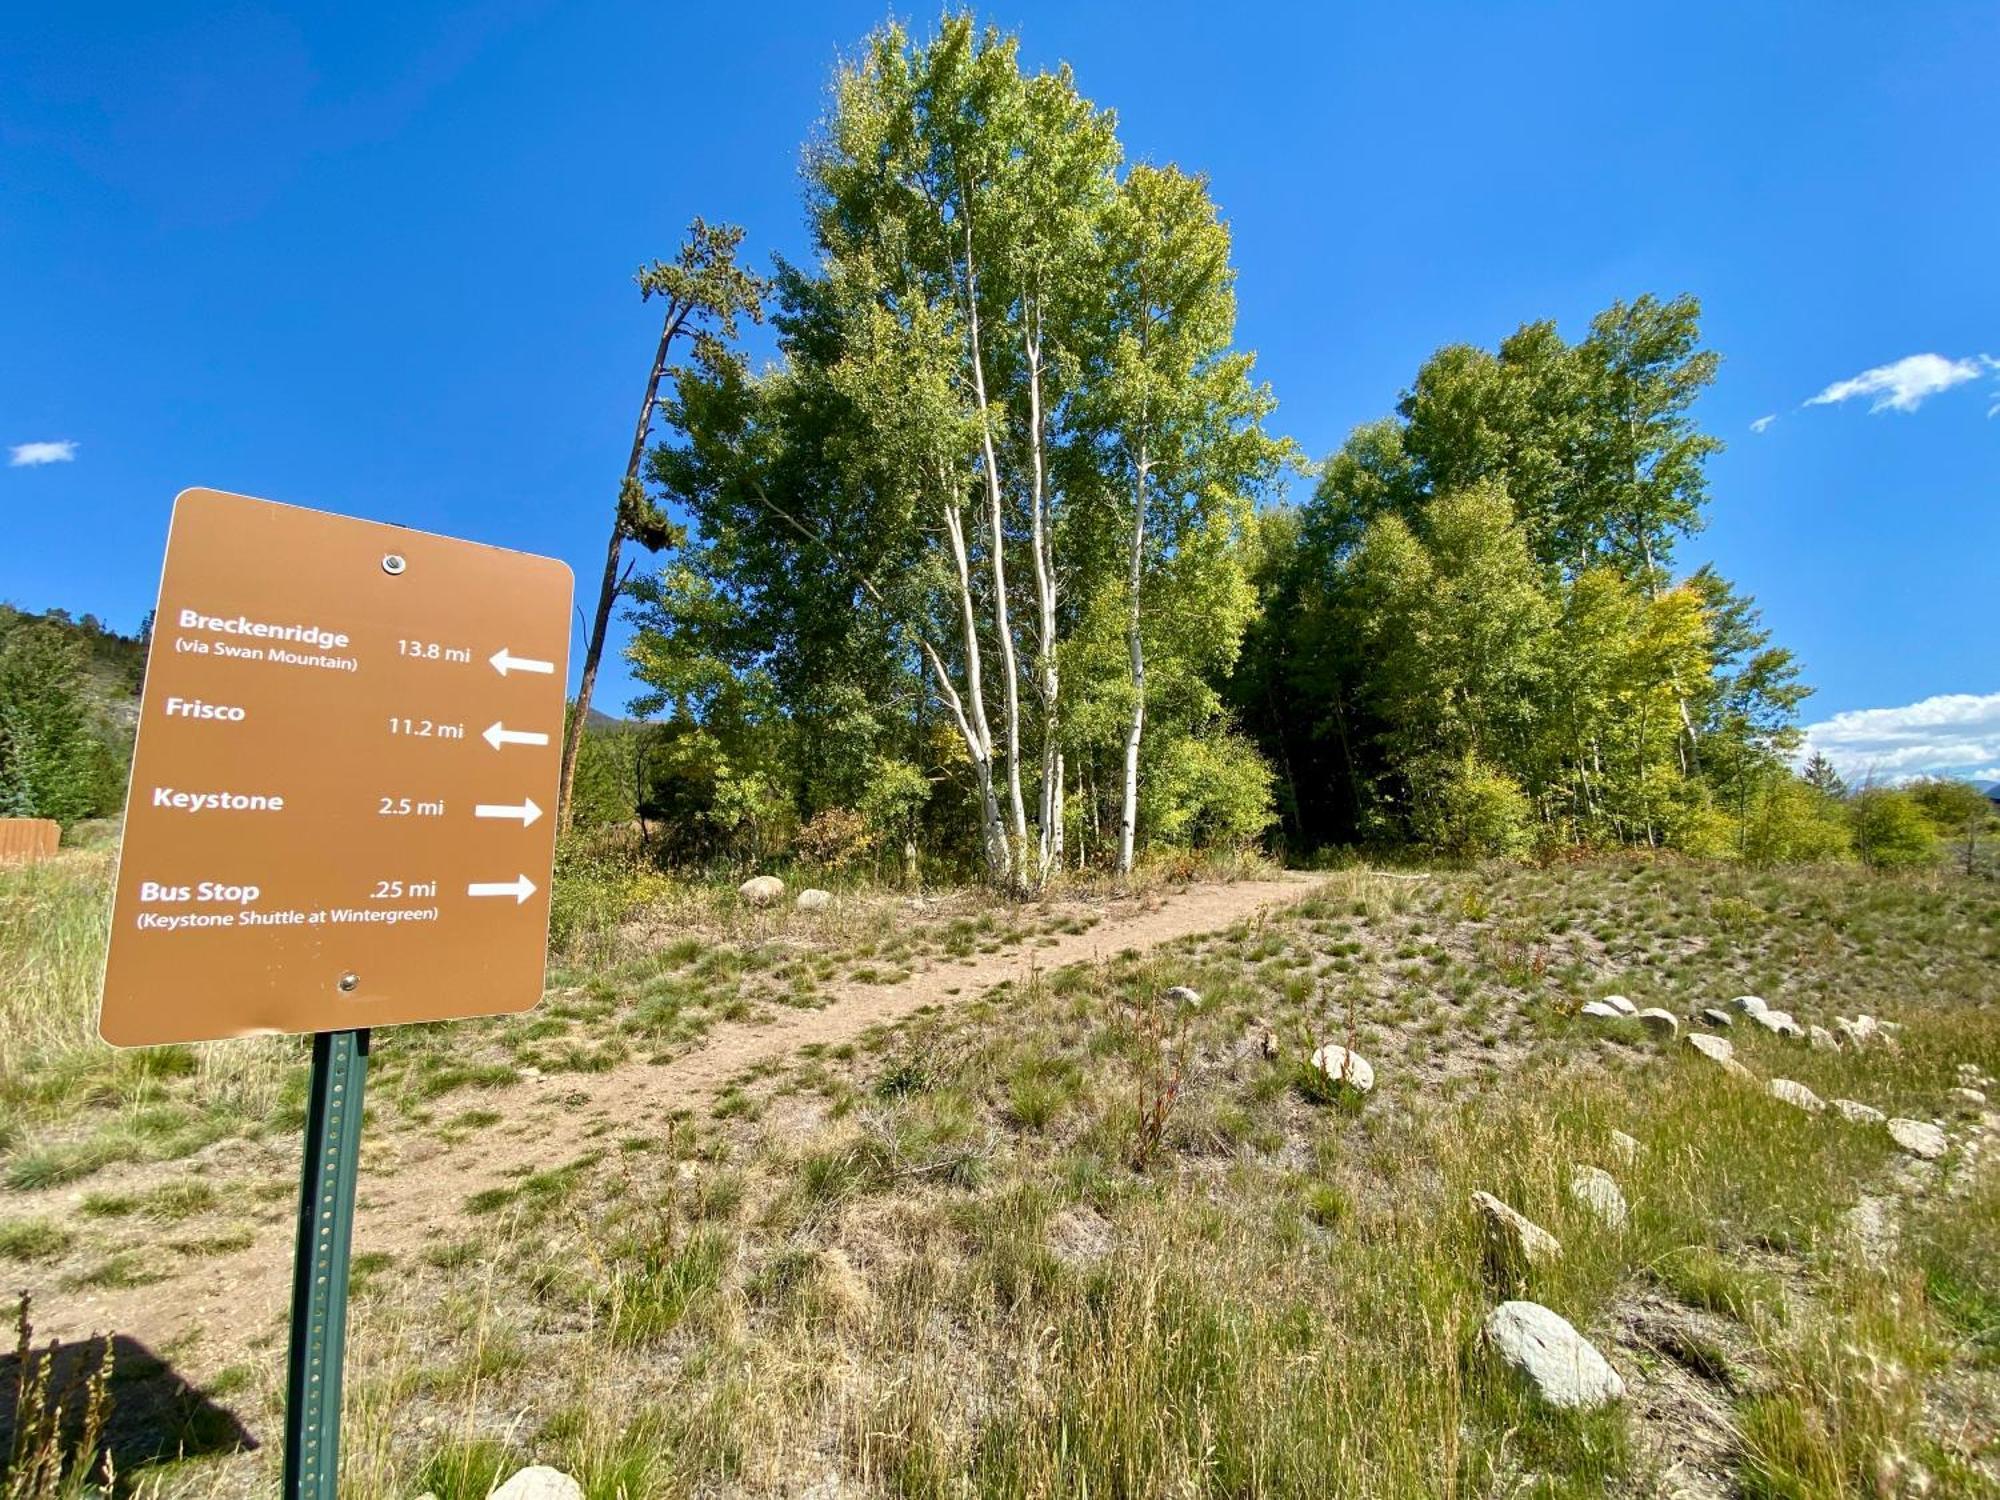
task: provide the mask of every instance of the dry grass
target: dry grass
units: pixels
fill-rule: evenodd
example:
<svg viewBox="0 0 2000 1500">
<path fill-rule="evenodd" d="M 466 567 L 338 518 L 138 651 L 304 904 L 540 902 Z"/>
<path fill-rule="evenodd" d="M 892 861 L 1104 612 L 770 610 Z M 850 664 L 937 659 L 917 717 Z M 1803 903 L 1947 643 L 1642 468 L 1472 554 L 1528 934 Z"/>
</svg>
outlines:
<svg viewBox="0 0 2000 1500">
<path fill-rule="evenodd" d="M 1674 1046 L 1591 1030 L 1577 1006 L 1612 991 L 1682 1012 L 1752 990 L 1812 1021 L 1863 1010 L 1904 1022 L 1899 1052 L 1828 1053 L 1733 1032 L 1750 1067 L 1902 1114 L 1942 1115 L 1960 1062 L 2000 1074 L 2000 896 L 1991 883 L 1622 861 L 1549 871 L 1343 872 L 1298 910 L 1154 955 L 1068 969 L 744 1081 L 712 1118 L 632 1121 L 623 1140 L 507 1184 L 461 1234 L 369 1273 L 353 1314 L 346 1494 L 472 1498 L 523 1461 L 565 1466 L 596 1496 L 796 1495 L 831 1475 L 852 1495 L 1746 1495 L 1813 1500 L 1903 1494 L 2000 1495 L 2000 1191 L 1964 1116 L 1941 1167 L 1914 1167 L 1877 1131 L 1791 1109 Z M 671 942 L 573 972 L 563 1041 L 634 1046 L 646 1010 L 679 993 L 677 1020 L 759 993 L 780 964 L 900 962 L 870 943 L 1032 941 L 1019 909 L 964 907 L 881 932 L 858 909 L 816 947 L 794 913 L 711 912 L 736 930 L 676 957 Z M 1624 1410 L 1580 1419 L 1538 1411 L 1486 1358 L 1477 1331 L 1494 1299 L 1520 1290 L 1561 1311 L 1611 1355 L 1636 1390 Z M 214 1231 L 237 1194 L 150 1200 L 14 1235 L 23 1253 L 99 1259 L 161 1221 Z M 1560 1237 L 1565 1253 L 1515 1286 L 1491 1282 L 1468 1196 L 1492 1191 Z M 269 1451 L 156 1471 L 168 1494 L 258 1494 L 276 1459 Z M 1299 1060 L 1314 1041 L 1351 1040 L 1381 1077 L 1368 1100 L 1319 1086 Z M 1610 1170 L 1632 1206 L 1623 1230 L 1608 1229 L 1569 1193 L 1577 1165 Z M 383 1131 L 406 1129 L 431 1107 L 414 1063 L 387 1088 Z M 1160 993 L 1184 982 L 1205 997 L 1182 1031 L 1157 1024 Z M 1865 1194 L 1901 1228 L 1891 1240 L 1857 1238 L 1847 1212 Z M 267 1370 L 237 1400 L 267 1432 L 276 1395 Z M 777 936 L 797 945 L 767 964 L 754 955 Z M 1613 1148 L 1613 1129 L 1641 1142 L 1629 1164 Z"/>
</svg>

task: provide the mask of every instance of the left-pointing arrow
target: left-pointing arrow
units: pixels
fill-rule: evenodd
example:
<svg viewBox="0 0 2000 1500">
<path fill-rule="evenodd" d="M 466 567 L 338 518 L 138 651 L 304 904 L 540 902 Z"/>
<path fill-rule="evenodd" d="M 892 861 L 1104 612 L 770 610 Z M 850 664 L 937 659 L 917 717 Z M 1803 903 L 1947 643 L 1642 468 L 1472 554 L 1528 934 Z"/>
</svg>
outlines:
<svg viewBox="0 0 2000 1500">
<path fill-rule="evenodd" d="M 512 897 L 521 905 L 538 889 L 526 874 L 521 874 L 515 880 L 503 882 L 473 882 L 468 887 L 468 895 L 474 897 Z"/>
<path fill-rule="evenodd" d="M 489 658 L 490 665 L 504 677 L 511 672 L 524 672 L 541 675 L 552 675 L 555 669 L 553 662 L 538 659 L 515 656 L 504 646 Z"/>
<path fill-rule="evenodd" d="M 476 804 L 474 811 L 476 817 L 484 819 L 509 819 L 518 820 L 525 827 L 533 824 L 540 816 L 542 811 L 532 798 L 526 798 L 520 805 L 498 804 Z"/>
<path fill-rule="evenodd" d="M 504 745 L 545 746 L 549 744 L 549 734 L 540 732 L 510 729 L 497 721 L 484 730 L 482 737 L 496 750 Z"/>
</svg>

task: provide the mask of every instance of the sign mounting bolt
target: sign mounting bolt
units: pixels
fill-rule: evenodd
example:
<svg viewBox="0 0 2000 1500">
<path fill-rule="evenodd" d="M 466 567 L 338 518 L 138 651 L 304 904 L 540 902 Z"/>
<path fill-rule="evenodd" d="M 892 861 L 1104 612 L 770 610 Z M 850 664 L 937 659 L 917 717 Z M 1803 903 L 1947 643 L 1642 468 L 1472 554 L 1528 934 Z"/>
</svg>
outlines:
<svg viewBox="0 0 2000 1500">
<path fill-rule="evenodd" d="M 337 981 L 337 988 L 344 993 L 350 993 L 357 989 L 360 982 L 358 974 L 351 971 L 341 974 Z"/>
<path fill-rule="evenodd" d="M 383 571 L 390 576 L 399 576 L 405 572 L 407 565 L 405 557 L 400 554 L 392 553 L 383 556 L 381 563 Z"/>
</svg>

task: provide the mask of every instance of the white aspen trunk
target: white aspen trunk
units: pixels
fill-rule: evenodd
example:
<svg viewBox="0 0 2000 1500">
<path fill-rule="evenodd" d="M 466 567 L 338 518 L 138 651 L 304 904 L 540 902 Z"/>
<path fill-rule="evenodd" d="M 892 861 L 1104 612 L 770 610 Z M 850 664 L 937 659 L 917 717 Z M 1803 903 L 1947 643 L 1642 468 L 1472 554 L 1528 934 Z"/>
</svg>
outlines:
<svg viewBox="0 0 2000 1500">
<path fill-rule="evenodd" d="M 1052 557 L 1052 527 L 1047 497 L 1040 373 L 1042 367 L 1039 307 L 1024 317 L 1023 341 L 1029 375 L 1030 445 L 1032 464 L 1031 523 L 1038 614 L 1037 673 L 1041 711 L 1042 763 L 1036 887 L 1043 885 L 1061 860 L 1061 757 L 1059 745 L 1059 670 L 1056 654 L 1057 586 Z"/>
<path fill-rule="evenodd" d="M 1686 741 L 1684 750 L 1677 751 L 1682 773 L 1700 772 L 1698 735 L 1678 673 L 1676 669 L 1670 676 Z M 1636 538 L 1639 542 L 1646 578 L 1649 599 L 1657 600 L 1659 592 L 1658 575 L 1648 533 L 1635 507 L 1632 521 Z M 1636 425 L 1628 419 L 1628 432 L 1633 450 L 1630 473 L 1635 499 L 1640 481 L 1636 451 Z"/>
<path fill-rule="evenodd" d="M 945 525 L 952 551 L 958 585 L 963 649 L 965 653 L 968 691 L 962 704 L 942 662 L 926 643 L 925 649 L 967 745 L 981 799 L 981 815 L 989 874 L 998 884 L 1010 884 L 1015 876 L 1015 849 L 1003 820 L 993 780 L 991 731 L 985 708 L 979 635 L 972 591 L 968 553 L 956 502 L 948 495 L 944 508 Z"/>
<path fill-rule="evenodd" d="M 1063 755 L 1059 749 L 1055 757 L 1055 792 L 1053 803 L 1052 867 L 1061 867 L 1065 859 L 1065 838 L 1064 823 L 1066 804 L 1065 768 Z"/>
<path fill-rule="evenodd" d="M 995 621 L 1005 677 L 1003 704 L 1008 787 L 1013 845 L 1024 857 L 1027 845 L 1027 824 L 1021 785 L 1020 758 L 1018 666 L 1011 628 L 1005 569 L 1004 511 L 990 407 L 984 379 L 971 225 L 968 216 L 966 228 L 966 291 L 971 362 L 975 396 L 980 419 L 991 538 L 990 561 L 993 582 Z M 1024 860 L 1010 860 L 1017 887 L 1025 884 Z"/>
<path fill-rule="evenodd" d="M 995 793 L 992 774 L 992 738 L 984 702 L 982 666 L 969 563 L 957 495 L 948 472 L 940 476 L 943 520 L 951 546 L 957 579 L 968 691 L 962 697 L 941 654 L 921 631 L 911 632 L 965 745 L 974 771 L 982 805 L 982 827 L 989 874 L 996 884 L 1010 884 L 1014 868 L 1013 852 Z M 762 505 L 807 539 L 817 543 L 838 559 L 839 554 L 826 538 L 772 502 L 758 485 L 752 487 Z M 856 574 L 860 586 L 880 605 L 888 602 L 872 579 L 864 572 Z"/>
<path fill-rule="evenodd" d="M 1134 486 L 1134 516 L 1129 559 L 1129 598 L 1128 635 L 1133 697 L 1133 713 L 1126 737 L 1118 873 L 1129 876 L 1134 866 L 1139 773 L 1139 756 L 1145 717 L 1145 670 L 1142 628 L 1142 583 L 1146 506 L 1146 485 L 1149 467 L 1148 450 L 1142 441 Z"/>
</svg>

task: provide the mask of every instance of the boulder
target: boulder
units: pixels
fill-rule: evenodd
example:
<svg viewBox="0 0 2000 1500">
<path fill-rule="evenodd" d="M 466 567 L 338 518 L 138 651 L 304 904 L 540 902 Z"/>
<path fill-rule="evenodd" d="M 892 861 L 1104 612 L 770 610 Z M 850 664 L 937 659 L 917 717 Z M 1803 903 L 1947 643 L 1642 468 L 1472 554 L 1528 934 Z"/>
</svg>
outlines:
<svg viewBox="0 0 2000 1500">
<path fill-rule="evenodd" d="M 1891 1137 L 1899 1147 L 1909 1154 L 1925 1160 L 1935 1160 L 1943 1156 L 1948 1148 L 1948 1140 L 1941 1128 L 1931 1123 L 1901 1118 L 1893 1118 L 1888 1121 L 1888 1130 Z"/>
<path fill-rule="evenodd" d="M 1761 997 L 1753 995 L 1741 995 L 1733 999 L 1729 1004 L 1738 1012 L 1745 1015 L 1756 1015 L 1769 1009 L 1766 1003 Z"/>
<path fill-rule="evenodd" d="M 1631 1016 L 1639 1013 L 1639 1008 L 1629 999 L 1622 995 L 1614 994 L 1603 997 L 1603 1003 L 1611 1007 L 1619 1013 L 1624 1015 Z"/>
<path fill-rule="evenodd" d="M 1650 1032 L 1661 1039 L 1671 1041 L 1679 1034 L 1679 1022 L 1672 1013 L 1662 1008 L 1650 1007 L 1636 1012 L 1636 1020 Z"/>
<path fill-rule="evenodd" d="M 1191 1009 L 1198 1009 L 1203 1002 L 1200 993 L 1187 985 L 1177 985 L 1168 989 L 1163 997 L 1176 1005 Z"/>
<path fill-rule="evenodd" d="M 1847 1099 L 1834 1099 L 1831 1106 L 1849 1122 L 1859 1124 L 1880 1124 L 1886 1121 L 1886 1115 L 1880 1110 L 1860 1102 Z"/>
<path fill-rule="evenodd" d="M 1806 1035 L 1810 1047 L 1815 1050 L 1839 1050 L 1839 1040 L 1826 1028 L 1816 1024 L 1809 1024 L 1806 1028 Z"/>
<path fill-rule="evenodd" d="M 1473 1204 L 1481 1219 L 1489 1266 L 1498 1274 L 1507 1278 L 1517 1276 L 1528 1267 L 1548 1263 L 1560 1258 L 1562 1251 L 1557 1238 L 1488 1192 L 1476 1191 L 1473 1195 Z"/>
<path fill-rule="evenodd" d="M 1316 1049 L 1311 1055 L 1311 1065 L 1333 1082 L 1362 1094 L 1372 1091 L 1375 1082 L 1374 1069 L 1364 1058 L 1341 1045 L 1327 1044 Z"/>
<path fill-rule="evenodd" d="M 547 1466 L 535 1465 L 519 1471 L 491 1493 L 489 1500 L 584 1500 L 585 1492 L 578 1482 L 563 1472 Z"/>
<path fill-rule="evenodd" d="M 1978 1088 L 1967 1086 L 1960 1086 L 1950 1090 L 1950 1097 L 1959 1108 L 1968 1112 L 1976 1112 L 1983 1109 L 1987 1102 L 1987 1095 Z"/>
<path fill-rule="evenodd" d="M 1734 1059 L 1732 1044 L 1726 1039 L 1702 1033 L 1690 1033 L 1686 1039 L 1687 1044 L 1702 1055 L 1734 1076 L 1748 1078 L 1752 1077 L 1748 1069 Z"/>
<path fill-rule="evenodd" d="M 1621 1021 L 1628 1018 L 1628 1013 L 1620 1010 L 1606 1001 L 1586 1001 L 1580 1008 L 1580 1014 L 1588 1018 L 1604 1020 Z"/>
<path fill-rule="evenodd" d="M 1564 1409 L 1591 1410 L 1620 1401 L 1625 1393 L 1623 1381 L 1595 1347 L 1585 1340 L 1565 1318 L 1538 1303 L 1508 1300 L 1494 1309 L 1485 1322 L 1485 1339 L 1499 1358 L 1525 1380 L 1537 1396 L 1548 1405 Z"/>
<path fill-rule="evenodd" d="M 1584 1166 L 1576 1168 L 1570 1177 L 1569 1190 L 1572 1199 L 1588 1210 L 1610 1229 L 1623 1229 L 1628 1217 L 1628 1205 L 1615 1180 L 1606 1172 L 1594 1166 Z"/>
<path fill-rule="evenodd" d="M 771 876 L 756 876 L 745 881 L 738 888 L 739 897 L 747 904 L 758 907 L 768 906 L 782 897 L 785 889 L 784 883 L 781 879 Z"/>
<path fill-rule="evenodd" d="M 1805 1034 L 1803 1029 L 1788 1012 L 1765 1009 L 1748 1013 L 1749 1019 L 1755 1024 L 1776 1035 L 1794 1039 L 1803 1038 Z"/>
<path fill-rule="evenodd" d="M 800 892 L 795 903 L 798 910 L 805 911 L 813 911 L 824 910 L 833 904 L 833 895 L 824 889 L 809 888 Z"/>
<path fill-rule="evenodd" d="M 1767 1085 L 1768 1091 L 1773 1097 L 1794 1107 L 1810 1113 L 1821 1113 L 1828 1107 L 1825 1102 L 1805 1086 L 1790 1079 L 1772 1078 Z"/>
<path fill-rule="evenodd" d="M 1706 1007 L 1700 1013 L 1698 1019 L 1711 1026 L 1727 1030 L 1733 1026 L 1733 1019 L 1727 1011 L 1719 1007 Z"/>
<path fill-rule="evenodd" d="M 1641 1150 L 1640 1142 L 1634 1137 L 1626 1132 L 1614 1129 L 1608 1133 L 1612 1150 L 1623 1165 L 1630 1166 L 1636 1162 Z"/>
<path fill-rule="evenodd" d="M 1834 1030 L 1851 1045 L 1858 1048 L 1879 1035 L 1879 1027 L 1874 1017 L 1863 1014 L 1851 1019 L 1837 1016 L 1834 1022 Z"/>
</svg>

